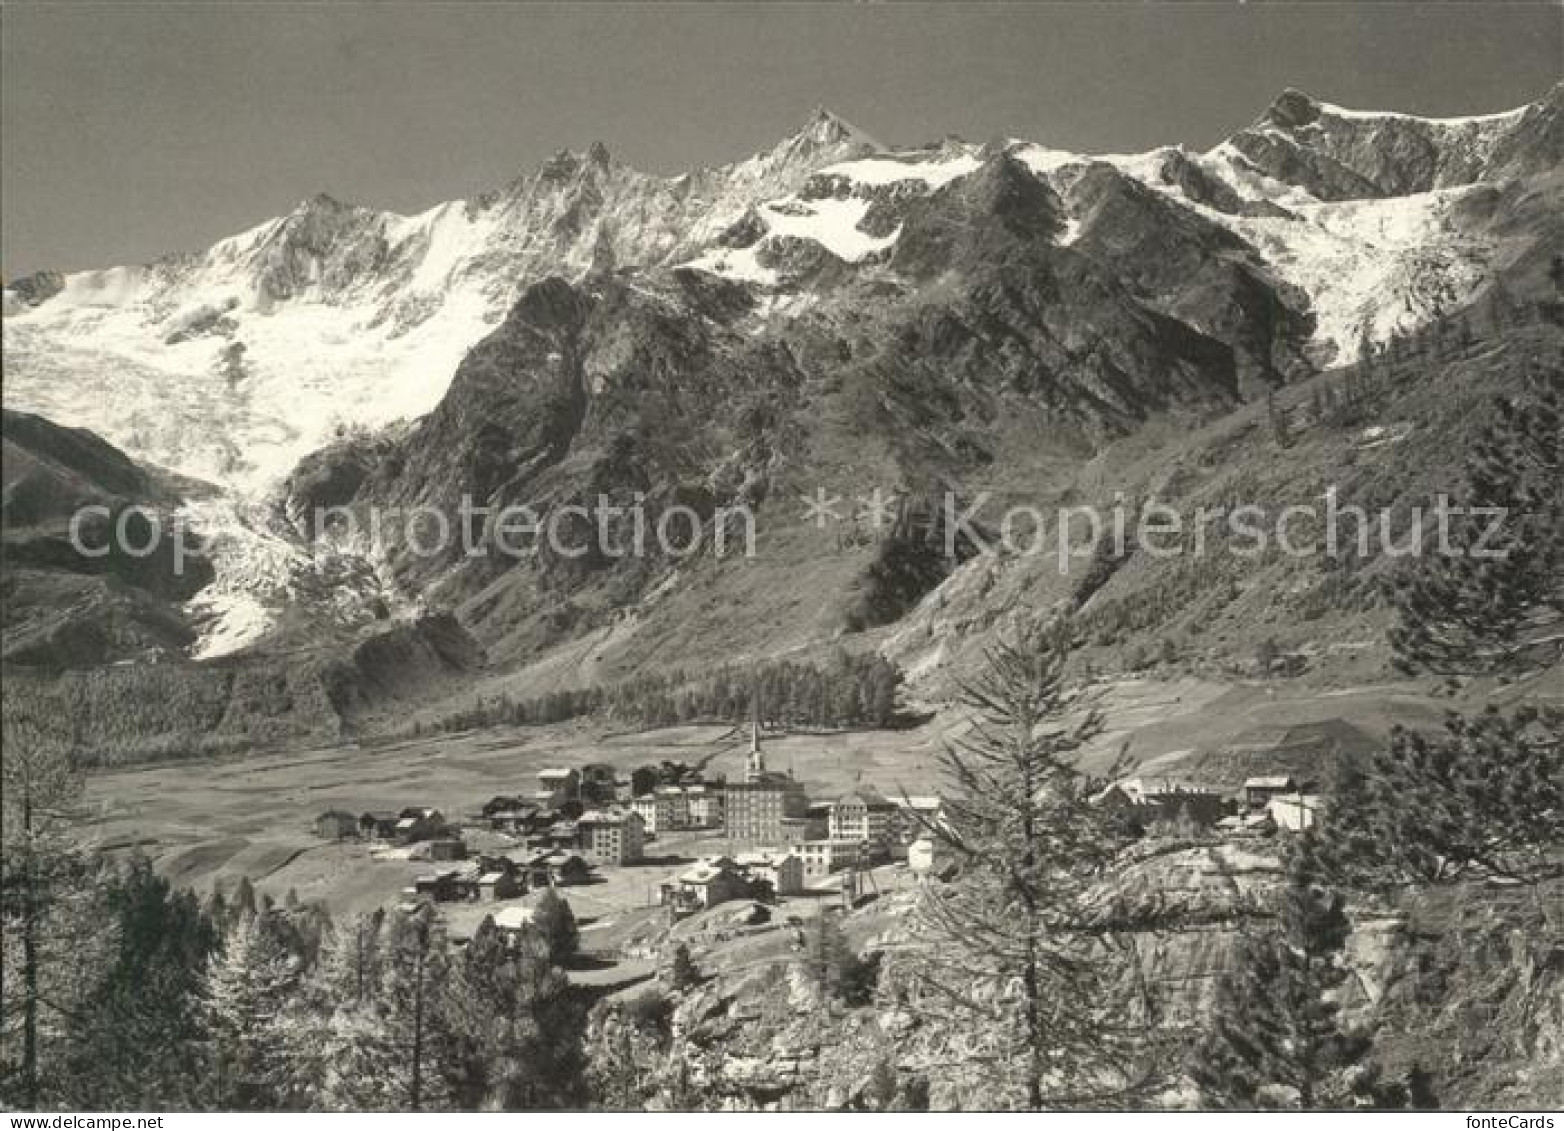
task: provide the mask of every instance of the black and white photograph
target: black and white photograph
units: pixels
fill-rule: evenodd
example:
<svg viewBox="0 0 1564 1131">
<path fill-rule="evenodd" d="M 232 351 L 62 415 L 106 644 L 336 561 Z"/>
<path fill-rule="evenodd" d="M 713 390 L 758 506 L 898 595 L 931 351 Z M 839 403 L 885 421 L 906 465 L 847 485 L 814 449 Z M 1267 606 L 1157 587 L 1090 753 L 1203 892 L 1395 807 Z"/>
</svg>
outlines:
<svg viewBox="0 0 1564 1131">
<path fill-rule="evenodd" d="M 241 1113 L 428 1113 L 440 1128 L 507 1111 L 597 1122 L 636 1113 L 1048 1113 L 1063 1124 L 1413 1112 L 1452 1128 L 1552 1131 L 1564 1120 L 1564 4 L 1549 2 L 574 3 L 8 0 L 0 8 L 0 268 L 3 272 L 3 504 L 0 508 L 0 1107 L 9 1129 L 231 1127 Z"/>
</svg>

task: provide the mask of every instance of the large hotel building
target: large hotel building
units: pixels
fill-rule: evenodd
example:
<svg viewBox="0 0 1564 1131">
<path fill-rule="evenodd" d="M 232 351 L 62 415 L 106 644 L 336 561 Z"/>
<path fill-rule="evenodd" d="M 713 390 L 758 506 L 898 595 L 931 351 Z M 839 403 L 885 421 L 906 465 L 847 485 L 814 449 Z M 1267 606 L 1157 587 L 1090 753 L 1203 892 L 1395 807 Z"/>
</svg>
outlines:
<svg viewBox="0 0 1564 1131">
<path fill-rule="evenodd" d="M 725 787 L 724 808 L 724 823 L 727 836 L 732 841 L 761 845 L 779 845 L 785 842 L 784 820 L 808 817 L 809 803 L 803 786 L 788 773 L 767 770 L 760 745 L 758 724 L 751 724 L 751 742 L 744 782 L 729 782 Z"/>
</svg>

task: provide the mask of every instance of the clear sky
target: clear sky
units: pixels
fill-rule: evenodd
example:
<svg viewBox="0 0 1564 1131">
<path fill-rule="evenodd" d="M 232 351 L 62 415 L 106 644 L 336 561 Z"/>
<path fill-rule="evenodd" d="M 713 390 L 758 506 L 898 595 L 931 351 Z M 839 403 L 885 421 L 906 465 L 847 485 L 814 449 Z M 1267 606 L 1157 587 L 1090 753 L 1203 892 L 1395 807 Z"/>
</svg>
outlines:
<svg viewBox="0 0 1564 1131">
<path fill-rule="evenodd" d="M 1564 70 L 1564 9 L 1557 4 L 1042 4 L 940 6 L 916 4 L 633 5 L 181 4 L 6 3 L 0 14 L 0 263 L 8 277 L 47 267 L 62 269 L 144 261 L 174 250 L 192 250 L 286 210 L 313 192 L 406 212 L 499 186 L 561 148 L 580 149 L 599 139 L 629 163 L 660 172 L 734 159 L 775 143 L 823 103 L 886 143 L 914 143 L 953 133 L 976 140 L 1015 135 L 1089 152 L 1136 150 L 1171 141 L 1205 147 L 1253 119 L 1289 84 L 1341 105 L 1448 116 L 1502 110 L 1539 97 Z"/>
</svg>

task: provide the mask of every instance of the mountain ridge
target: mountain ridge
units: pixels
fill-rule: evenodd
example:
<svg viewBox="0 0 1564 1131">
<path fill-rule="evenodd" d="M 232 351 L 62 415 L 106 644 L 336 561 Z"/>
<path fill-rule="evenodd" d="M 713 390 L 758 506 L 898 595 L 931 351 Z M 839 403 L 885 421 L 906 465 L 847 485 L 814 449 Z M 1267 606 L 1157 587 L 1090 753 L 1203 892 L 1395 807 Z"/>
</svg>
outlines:
<svg viewBox="0 0 1564 1131">
<path fill-rule="evenodd" d="M 1289 90 L 1253 126 L 1202 154 L 1178 147 L 1094 158 L 1015 140 L 976 145 L 955 139 L 892 151 L 823 108 L 774 148 L 717 169 L 659 178 L 619 163 L 602 145 L 560 154 L 496 192 L 400 218 L 322 195 L 201 253 L 152 266 L 20 281 L 6 292 L 7 402 L 99 428 L 134 455 L 221 483 L 233 501 L 195 515 L 219 536 L 204 656 L 252 645 L 277 628 L 277 602 L 320 600 L 319 548 L 284 519 L 252 517 L 281 500 L 288 519 L 314 504 L 451 503 L 459 487 L 441 461 L 467 457 L 481 497 L 516 503 L 535 490 L 556 507 L 598 482 L 712 507 L 758 490 L 781 498 L 824 449 L 845 453 L 854 428 L 886 487 L 970 482 L 1028 461 L 1022 436 L 1087 455 L 1160 415 L 1223 412 L 1464 308 L 1519 263 L 1531 280 L 1560 246 L 1558 178 L 1539 172 L 1556 146 L 1561 86 L 1532 106 L 1476 119 L 1491 158 L 1513 134 L 1534 149 L 1503 154 L 1501 180 L 1434 184 L 1489 173 L 1465 148 L 1429 164 L 1426 146 L 1412 145 L 1393 184 L 1420 191 L 1388 196 L 1345 159 L 1448 128 L 1431 120 L 1342 110 Z M 561 641 L 584 614 L 570 601 L 551 607 L 522 570 L 411 562 L 399 547 L 354 547 L 353 610 L 331 606 L 332 621 L 365 622 L 364 609 L 464 605 L 469 625 L 504 654 Z M 948 565 L 885 545 L 833 577 L 826 622 L 876 623 L 922 598 Z M 554 397 L 550 367 L 574 345 L 512 351 L 504 344 L 519 311 L 556 304 L 584 311 L 565 415 L 544 428 L 527 415 Z M 590 623 L 655 591 L 665 564 L 597 571 Z M 507 359 L 498 384 L 462 382 L 484 350 Z M 683 452 L 654 438 L 682 417 Z M 554 587 L 585 575 L 556 561 Z M 801 394 L 815 419 L 781 404 Z M 653 474 L 625 474 L 640 458 Z M 690 431 L 691 402 L 705 413 Z"/>
</svg>

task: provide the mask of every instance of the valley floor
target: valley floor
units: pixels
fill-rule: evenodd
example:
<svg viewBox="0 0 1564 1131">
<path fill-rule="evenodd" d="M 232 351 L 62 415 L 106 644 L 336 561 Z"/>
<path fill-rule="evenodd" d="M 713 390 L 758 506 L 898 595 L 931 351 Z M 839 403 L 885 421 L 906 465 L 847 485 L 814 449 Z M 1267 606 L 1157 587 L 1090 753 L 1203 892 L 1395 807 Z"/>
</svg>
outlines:
<svg viewBox="0 0 1564 1131">
<path fill-rule="evenodd" d="M 432 805 L 471 830 L 473 816 L 490 796 L 533 789 L 538 770 L 606 761 L 626 776 L 636 766 L 672 759 L 735 777 L 742 772 L 745 743 L 731 726 L 694 725 L 618 734 L 603 724 L 579 723 L 547 727 L 505 728 L 363 745 L 349 744 L 200 762 L 167 763 L 97 772 L 89 777 L 86 801 L 92 835 L 107 851 L 140 849 L 175 883 L 203 891 L 230 887 L 243 877 L 280 899 L 291 888 L 305 901 L 323 901 L 336 915 L 388 904 L 431 864 L 375 857 L 366 844 L 326 842 L 313 833 L 314 817 L 332 807 L 355 812 Z M 1119 681 L 1105 686 L 1102 705 L 1109 727 L 1086 754 L 1084 767 L 1099 774 L 1124 757 L 1138 773 L 1231 789 L 1249 775 L 1279 769 L 1299 773 L 1333 742 L 1375 743 L 1396 723 L 1432 729 L 1458 700 L 1431 698 L 1426 685 L 1406 683 L 1321 691 L 1289 680 L 1227 684 L 1187 679 Z M 948 711 L 913 730 L 786 734 L 766 738 L 767 757 L 774 768 L 790 770 L 816 799 L 830 800 L 860 783 L 894 795 L 938 793 L 938 753 L 960 720 Z M 608 882 L 571 891 L 587 916 L 645 906 L 658 881 L 685 859 L 728 847 L 719 835 L 690 843 L 649 842 L 648 856 L 670 858 L 667 864 L 603 870 Z M 1514 691 L 1535 701 L 1564 701 L 1564 673 L 1552 672 Z"/>
</svg>

